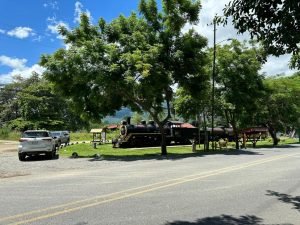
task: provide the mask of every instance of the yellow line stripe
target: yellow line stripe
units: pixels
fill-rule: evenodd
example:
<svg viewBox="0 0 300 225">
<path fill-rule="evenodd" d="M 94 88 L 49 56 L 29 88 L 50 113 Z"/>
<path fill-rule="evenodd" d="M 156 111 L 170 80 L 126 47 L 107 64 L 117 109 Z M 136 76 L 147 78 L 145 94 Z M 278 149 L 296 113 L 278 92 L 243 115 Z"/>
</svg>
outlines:
<svg viewBox="0 0 300 225">
<path fill-rule="evenodd" d="M 299 152 L 295 154 L 291 154 L 280 156 L 271 157 L 266 159 L 258 160 L 248 163 L 223 168 L 204 173 L 200 173 L 186 176 L 179 178 L 169 180 L 139 187 L 134 188 L 101 196 L 98 196 L 93 198 L 76 201 L 65 204 L 25 213 L 3 218 L 0 218 L 0 221 L 17 219 L 23 217 L 52 210 L 59 209 L 64 207 L 71 206 L 70 208 L 47 214 L 37 217 L 10 224 L 13 225 L 17 225 L 40 220 L 79 210 L 111 202 L 150 192 L 169 187 L 197 180 L 230 172 L 245 168 L 270 162 L 286 158 L 300 154 Z M 80 206 L 73 206 L 80 203 L 85 203 Z M 127 193 L 133 191 L 137 191 L 133 193 Z M 108 199 L 103 199 L 103 198 L 111 197 Z"/>
</svg>

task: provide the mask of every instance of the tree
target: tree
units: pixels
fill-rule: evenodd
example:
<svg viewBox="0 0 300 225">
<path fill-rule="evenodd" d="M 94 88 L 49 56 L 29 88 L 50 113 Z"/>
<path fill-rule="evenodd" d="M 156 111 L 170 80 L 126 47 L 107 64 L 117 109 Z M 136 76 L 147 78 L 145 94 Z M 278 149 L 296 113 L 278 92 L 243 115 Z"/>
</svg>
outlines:
<svg viewBox="0 0 300 225">
<path fill-rule="evenodd" d="M 273 139 L 273 144 L 277 145 L 279 140 L 275 134 L 280 131 L 285 133 L 287 129 L 297 130 L 300 126 L 299 122 L 300 114 L 300 74 L 297 73 L 292 76 L 288 77 L 270 77 L 265 80 L 264 83 L 268 91 L 268 93 L 265 97 L 261 103 L 259 114 L 256 116 L 259 118 L 259 122 L 266 125 L 269 129 L 270 134 Z"/>
<path fill-rule="evenodd" d="M 16 77 L 13 83 L 5 85 L 0 91 L 1 110 L 0 117 L 1 124 L 10 128 L 18 130 L 35 129 L 62 129 L 75 130 L 81 128 L 87 124 L 75 115 L 69 106 L 68 101 L 52 91 L 52 87 L 50 83 L 44 79 L 38 74 L 33 74 L 31 77 L 27 78 Z"/>
<path fill-rule="evenodd" d="M 135 112 L 132 114 L 132 119 L 131 119 L 133 123 L 138 124 L 140 124 L 143 119 L 143 115 L 139 113 Z"/>
<path fill-rule="evenodd" d="M 27 79 L 22 78 L 20 75 L 14 76 L 13 82 L 6 85 L 0 89 L 0 104 L 1 102 L 0 111 L 0 124 L 3 126 L 10 122 L 11 121 L 20 117 L 20 105 L 18 101 L 18 96 L 20 96 L 20 92 L 38 79 L 38 74 L 34 73 L 33 73 L 31 77 Z"/>
<path fill-rule="evenodd" d="M 207 131 L 207 125 L 206 120 L 210 105 L 210 87 L 211 87 L 207 79 L 207 83 L 203 85 L 203 86 L 198 92 L 197 97 L 196 95 L 194 96 L 190 95 L 187 91 L 181 88 L 177 89 L 176 94 L 175 100 L 174 101 L 175 109 L 178 115 L 182 116 L 185 120 L 191 120 L 191 119 L 195 120 L 196 117 L 199 131 L 199 145 L 200 143 L 200 130 L 201 126 L 200 122 L 201 114 L 203 119 L 202 123 L 204 130 L 205 135 L 204 142 L 204 149 L 207 150 L 209 149 L 209 145 Z"/>
<path fill-rule="evenodd" d="M 100 19 L 98 25 L 92 25 L 86 15 L 82 13 L 80 23 L 78 27 L 70 31 L 65 28 L 61 27 L 60 32 L 69 48 L 65 49 L 60 49 L 51 55 L 45 55 L 41 57 L 41 65 L 47 69 L 45 75 L 63 95 L 71 99 L 77 111 L 82 114 L 96 119 L 100 119 L 107 115 L 112 114 L 122 106 L 129 106 L 133 111 L 142 112 L 148 112 L 158 125 L 162 135 L 161 152 L 163 156 L 167 154 L 165 135 L 163 129 L 165 124 L 170 116 L 170 109 L 169 105 L 173 94 L 172 85 L 176 84 L 193 94 L 197 92 L 200 85 L 207 80 L 206 76 L 203 77 L 206 60 L 206 54 L 203 50 L 208 41 L 193 30 L 184 33 L 180 32 L 186 23 L 197 23 L 201 6 L 199 1 L 183 0 L 162 0 L 163 9 L 159 11 L 155 0 L 141 0 L 139 6 L 140 17 L 133 13 L 128 17 L 120 16 L 108 24 L 104 19 Z M 159 115 L 164 111 L 163 103 L 167 104 L 168 112 L 162 120 Z"/>
<path fill-rule="evenodd" d="M 216 93 L 220 106 L 228 123 L 232 125 L 233 130 L 236 142 L 236 148 L 239 149 L 238 136 L 238 127 L 242 124 L 246 116 L 248 121 L 254 121 L 254 113 L 259 109 L 258 100 L 262 98 L 264 95 L 263 76 L 259 74 L 262 64 L 257 58 L 259 57 L 261 51 L 253 46 L 247 47 L 246 43 L 241 43 L 234 39 L 231 43 L 217 48 L 218 55 L 216 65 L 217 70 L 216 75 L 217 90 Z"/>
<path fill-rule="evenodd" d="M 300 38 L 299 34 L 300 30 L 300 6 L 299 1 L 293 0 L 233 0 L 228 4 L 224 10 L 225 17 L 233 16 L 233 20 L 232 22 L 235 28 L 241 33 L 248 31 L 252 38 L 256 38 L 258 41 L 262 41 L 264 47 L 267 53 L 277 56 L 288 53 L 292 53 L 294 56 L 294 62 L 292 65 L 300 69 L 299 52 L 300 54 Z"/>
</svg>

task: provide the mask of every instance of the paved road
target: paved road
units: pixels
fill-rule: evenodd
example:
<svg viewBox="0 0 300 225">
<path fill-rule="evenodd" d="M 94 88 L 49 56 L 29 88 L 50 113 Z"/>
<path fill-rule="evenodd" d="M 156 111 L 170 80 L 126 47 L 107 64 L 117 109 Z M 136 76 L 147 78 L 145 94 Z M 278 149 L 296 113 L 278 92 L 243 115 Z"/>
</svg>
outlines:
<svg viewBox="0 0 300 225">
<path fill-rule="evenodd" d="M 237 154 L 227 154 L 205 155 L 197 157 L 171 159 L 126 161 L 108 161 L 81 159 L 70 159 L 18 162 L 16 156 L 7 156 L 6 160 L 14 160 L 17 172 L 24 167 L 27 173 L 22 176 L 12 176 L 8 178 L 0 178 L 0 224 L 33 224 L 86 225 L 97 224 L 162 225 L 277 225 L 300 225 L 300 145 L 295 145 L 288 148 L 278 148 L 247 150 L 242 150 Z"/>
</svg>

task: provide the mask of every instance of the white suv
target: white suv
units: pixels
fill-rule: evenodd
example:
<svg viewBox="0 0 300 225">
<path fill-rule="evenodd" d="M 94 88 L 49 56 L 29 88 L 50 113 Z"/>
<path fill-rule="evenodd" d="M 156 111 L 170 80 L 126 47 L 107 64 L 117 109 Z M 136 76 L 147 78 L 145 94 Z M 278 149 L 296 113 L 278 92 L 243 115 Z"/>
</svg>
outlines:
<svg viewBox="0 0 300 225">
<path fill-rule="evenodd" d="M 19 141 L 18 154 L 20 162 L 25 160 L 26 156 L 30 156 L 35 155 L 44 154 L 50 159 L 54 159 L 56 156 L 56 148 L 55 141 L 51 136 L 50 132 L 45 130 L 26 130 L 22 135 L 22 136 Z"/>
</svg>

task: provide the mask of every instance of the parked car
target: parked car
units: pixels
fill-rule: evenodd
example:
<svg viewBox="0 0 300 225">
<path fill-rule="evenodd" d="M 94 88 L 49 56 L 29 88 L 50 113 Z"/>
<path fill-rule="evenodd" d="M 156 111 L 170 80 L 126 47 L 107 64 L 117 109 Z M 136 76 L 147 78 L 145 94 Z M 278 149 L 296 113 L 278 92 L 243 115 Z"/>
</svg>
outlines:
<svg viewBox="0 0 300 225">
<path fill-rule="evenodd" d="M 68 145 L 70 141 L 70 135 L 68 131 L 51 131 L 51 135 L 55 140 L 57 147 L 59 147 L 62 145 L 60 144 Z"/>
<path fill-rule="evenodd" d="M 22 136 L 19 141 L 18 153 L 19 159 L 20 161 L 24 161 L 26 157 L 26 156 L 30 156 L 35 155 L 44 154 L 50 159 L 54 159 L 56 156 L 56 146 L 55 141 L 52 137 L 49 131 L 45 130 L 28 130 L 24 132 L 23 132 Z"/>
</svg>

